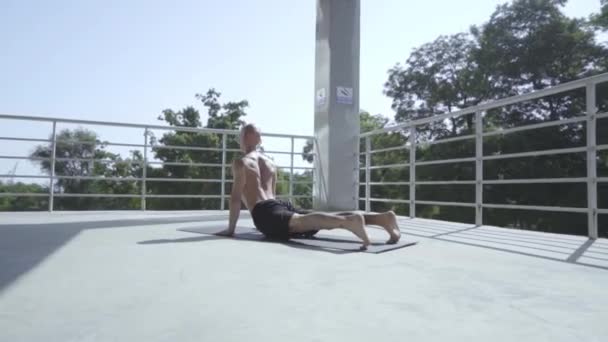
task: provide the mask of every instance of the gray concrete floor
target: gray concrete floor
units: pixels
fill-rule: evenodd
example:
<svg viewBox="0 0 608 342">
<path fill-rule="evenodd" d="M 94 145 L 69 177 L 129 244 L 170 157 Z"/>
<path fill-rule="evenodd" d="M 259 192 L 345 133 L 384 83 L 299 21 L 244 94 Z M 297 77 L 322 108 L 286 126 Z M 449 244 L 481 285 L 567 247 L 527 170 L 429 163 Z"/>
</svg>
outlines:
<svg viewBox="0 0 608 342">
<path fill-rule="evenodd" d="M 0 213 L 0 341 L 415 341 L 605 341 L 608 334 L 608 294 L 608 240 L 590 241 L 583 237 L 528 232 L 492 227 L 475 228 L 470 225 L 420 219 L 401 219 L 401 227 L 406 236 L 420 240 L 418 245 L 378 255 L 362 253 L 342 254 L 292 247 L 288 245 L 227 239 L 182 232 L 176 229 L 206 225 L 226 227 L 225 212 L 168 212 Z M 372 238 L 385 239 L 380 230 L 372 230 Z M 251 226 L 251 221 L 246 215 L 238 226 Z"/>
</svg>

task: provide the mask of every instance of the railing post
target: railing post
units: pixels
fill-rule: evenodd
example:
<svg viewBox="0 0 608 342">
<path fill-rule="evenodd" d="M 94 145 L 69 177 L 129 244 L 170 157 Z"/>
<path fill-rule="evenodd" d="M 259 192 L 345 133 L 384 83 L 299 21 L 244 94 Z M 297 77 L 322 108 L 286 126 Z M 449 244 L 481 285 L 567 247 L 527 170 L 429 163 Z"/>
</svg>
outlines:
<svg viewBox="0 0 608 342">
<path fill-rule="evenodd" d="M 148 137 L 149 133 L 148 128 L 145 128 L 144 135 L 144 145 L 142 166 L 142 170 L 141 203 L 141 210 L 145 211 L 147 208 L 146 197 L 147 191 L 146 187 L 147 169 L 147 159 L 148 141 Z"/>
<path fill-rule="evenodd" d="M 226 153 L 227 137 L 226 133 L 222 133 L 222 153 L 221 174 L 221 204 L 220 206 L 221 210 L 225 210 L 225 193 L 226 171 Z"/>
<path fill-rule="evenodd" d="M 597 124 L 596 89 L 596 84 L 591 82 L 586 85 L 586 104 L 587 126 L 587 177 L 588 221 L 588 237 L 596 240 L 598 236 L 598 224 L 597 181 L 597 151 L 596 128 Z"/>
<path fill-rule="evenodd" d="M 49 183 L 49 194 L 48 211 L 52 213 L 54 206 L 54 186 L 55 174 L 56 152 L 56 127 L 57 121 L 53 121 L 52 125 L 51 158 L 51 163 Z"/>
<path fill-rule="evenodd" d="M 409 156 L 410 177 L 409 182 L 409 190 L 410 212 L 410 218 L 416 218 L 416 187 L 415 183 L 416 179 L 416 164 L 415 166 L 416 158 L 416 147 L 417 149 L 416 140 L 416 126 L 411 126 L 409 134 L 409 143 L 410 147 Z"/>
<path fill-rule="evenodd" d="M 476 166 L 475 171 L 475 204 L 476 202 L 475 211 L 475 225 L 479 227 L 483 225 L 483 117 L 481 111 L 477 111 L 475 114 L 475 161 Z"/>
<path fill-rule="evenodd" d="M 367 212 L 371 211 L 370 201 L 371 193 L 371 188 L 370 184 L 371 176 L 371 169 L 370 171 L 371 163 L 371 143 L 370 136 L 365 136 L 365 149 L 366 153 L 365 158 L 365 211 Z"/>
<path fill-rule="evenodd" d="M 294 162 L 294 137 L 291 137 L 291 147 L 290 162 L 290 166 L 289 187 L 289 200 L 294 203 L 293 196 L 293 190 Z"/>
</svg>

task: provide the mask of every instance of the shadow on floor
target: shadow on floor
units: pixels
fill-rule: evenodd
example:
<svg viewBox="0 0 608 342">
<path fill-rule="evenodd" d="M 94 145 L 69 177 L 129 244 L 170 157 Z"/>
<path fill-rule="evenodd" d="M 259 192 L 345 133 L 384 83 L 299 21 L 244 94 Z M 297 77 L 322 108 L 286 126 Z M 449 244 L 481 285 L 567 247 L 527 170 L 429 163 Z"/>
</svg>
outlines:
<svg viewBox="0 0 608 342">
<path fill-rule="evenodd" d="M 18 278 L 32 269 L 51 254 L 66 244 L 83 230 L 132 227 L 142 225 L 154 225 L 193 222 L 202 222 L 223 221 L 228 219 L 228 214 L 222 215 L 200 215 L 194 216 L 135 219 L 58 223 L 20 224 L 0 224 L 0 293 Z M 242 216 L 249 219 L 248 215 Z"/>
<path fill-rule="evenodd" d="M 263 239 L 256 240 L 248 239 L 238 239 L 239 243 L 244 242 L 257 243 L 255 242 L 270 243 L 278 243 L 289 247 L 323 252 L 340 255 L 342 254 L 359 253 L 361 251 L 340 250 L 311 246 L 294 241 L 286 242 Z M 155 244 L 178 243 L 204 242 L 209 241 L 231 239 L 233 238 L 208 235 L 197 237 L 193 237 L 170 239 L 162 239 L 141 241 L 137 244 L 146 245 Z"/>
<path fill-rule="evenodd" d="M 406 219 L 399 219 L 399 224 L 404 234 L 446 242 L 485 248 L 510 253 L 573 264 L 600 269 L 608 270 L 608 258 L 601 254 L 601 243 L 595 240 L 577 236 L 544 236 L 535 232 L 519 230 L 496 229 L 489 227 L 477 227 L 470 225 L 453 225 L 437 222 Z M 564 257 L 555 257 L 542 254 L 562 255 Z M 589 259 L 598 261 L 592 264 Z"/>
</svg>

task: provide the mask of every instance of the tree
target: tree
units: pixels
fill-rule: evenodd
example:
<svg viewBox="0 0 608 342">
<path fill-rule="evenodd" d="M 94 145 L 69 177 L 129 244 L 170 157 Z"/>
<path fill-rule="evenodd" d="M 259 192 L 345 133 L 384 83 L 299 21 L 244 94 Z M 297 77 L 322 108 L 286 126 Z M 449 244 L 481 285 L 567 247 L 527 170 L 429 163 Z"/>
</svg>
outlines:
<svg viewBox="0 0 608 342">
<path fill-rule="evenodd" d="M 596 42 L 596 32 L 580 19 L 568 18 L 560 11 L 566 0 L 516 0 L 508 4 L 499 6 L 486 24 L 471 29 L 471 33 L 443 36 L 414 50 L 404 66 L 397 65 L 389 71 L 389 78 L 385 86 L 385 93 L 392 98 L 397 122 L 446 113 L 485 101 L 529 92 L 608 70 L 608 51 Z M 485 131 L 571 117 L 585 112 L 584 93 L 577 91 L 487 111 L 484 115 Z M 584 145 L 584 128 L 580 125 L 568 125 L 497 136 L 484 139 L 484 154 L 507 153 Z M 544 158 L 524 158 L 484 163 L 485 178 L 537 178 L 541 169 L 544 177 L 571 177 L 585 168 L 584 155 L 569 154 Z M 581 186 L 548 184 L 536 186 L 484 186 L 484 202 L 491 203 L 537 204 L 571 206 L 584 200 L 585 188 Z M 522 211 L 513 212 L 495 211 L 489 215 L 493 224 L 508 225 L 538 229 L 551 229 L 571 232 L 573 219 Z M 470 134 L 473 130 L 473 116 L 461 118 L 419 127 L 419 143 L 462 134 Z M 446 165 L 417 167 L 417 180 L 435 180 L 472 179 L 474 173 L 472 162 Z M 417 152 L 417 161 L 474 156 L 472 140 L 421 147 Z M 426 196 L 440 196 L 442 201 L 459 201 L 466 193 L 467 202 L 473 202 L 472 185 L 467 190 L 461 186 L 422 186 L 416 188 L 417 198 L 427 199 Z M 472 215 L 465 210 L 453 211 L 442 207 L 440 213 L 448 213 L 451 220 L 470 221 Z M 423 208 L 422 215 L 437 213 L 436 208 Z"/>
<path fill-rule="evenodd" d="M 407 60 L 405 66 L 398 64 L 389 71 L 389 78 L 385 85 L 385 94 L 393 99 L 392 108 L 396 111 L 395 120 L 399 122 L 418 119 L 430 116 L 448 113 L 477 104 L 487 96 L 486 92 L 488 88 L 484 78 L 472 53 L 475 48 L 475 43 L 469 34 L 460 33 L 455 35 L 447 36 L 441 36 L 434 41 L 415 49 Z M 467 124 L 465 129 L 469 131 L 473 128 L 472 117 L 451 118 L 451 126 L 443 122 L 438 122 L 421 131 L 429 139 L 451 135 L 455 135 L 461 131 L 463 123 Z"/>
<path fill-rule="evenodd" d="M 56 135 L 56 150 L 55 175 L 61 177 L 54 182 L 54 192 L 70 194 L 138 194 L 139 185 L 136 180 L 128 180 L 129 177 L 135 177 L 141 173 L 140 154 L 132 152 L 131 158 L 123 159 L 120 155 L 105 151 L 105 144 L 99 140 L 95 132 L 81 128 L 71 130 L 62 130 Z M 59 198 L 55 204 L 58 210 L 116 209 L 133 208 L 137 207 L 137 199 L 110 198 L 106 199 L 81 197 Z M 42 171 L 47 174 L 51 174 L 52 143 L 45 145 L 38 145 L 30 156 L 39 159 L 38 163 Z M 78 179 L 74 177 L 123 177 L 125 181 Z"/>
<path fill-rule="evenodd" d="M 0 197 L 0 211 L 24 211 L 43 210 L 47 208 L 48 202 L 47 197 L 30 197 L 26 196 L 12 197 L 4 197 Z M 48 188 L 38 184 L 27 184 L 20 182 L 5 182 L 0 181 L 0 193 L 48 193 Z"/>
<path fill-rule="evenodd" d="M 489 82 L 495 90 L 494 96 L 515 95 L 532 90 L 537 90 L 598 73 L 598 65 L 605 65 L 606 57 L 606 50 L 595 42 L 595 32 L 587 27 L 582 19 L 567 18 L 561 11 L 561 6 L 565 5 L 566 0 L 516 0 L 511 3 L 499 6 L 488 22 L 478 28 L 474 27 L 472 31 L 480 47 L 473 53 L 480 66 L 489 76 Z"/>
<path fill-rule="evenodd" d="M 600 29 L 604 30 L 608 30 L 608 0 L 601 0 L 601 8 L 599 13 L 595 14 L 592 15 L 590 19 L 591 24 Z"/>
<path fill-rule="evenodd" d="M 203 133 L 177 130 L 163 134 L 161 138 L 151 137 L 151 143 L 155 158 L 165 163 L 161 168 L 148 168 L 148 176 L 158 178 L 221 179 L 221 168 L 217 167 L 188 165 L 174 165 L 170 163 L 222 164 L 222 153 L 216 150 L 222 148 L 222 136 L 218 134 Z M 222 94 L 211 88 L 204 94 L 196 94 L 195 98 L 200 101 L 206 109 L 208 118 L 205 128 L 224 129 L 236 130 L 244 123 L 242 119 L 246 114 L 245 110 L 249 103 L 245 100 L 234 102 L 219 103 Z M 213 182 L 150 182 L 148 189 L 150 193 L 167 195 L 172 194 L 215 195 L 220 193 L 221 187 L 219 183 Z M 203 128 L 200 112 L 192 106 L 176 112 L 170 109 L 164 110 L 158 119 L 176 127 Z M 169 201 L 163 200 L 155 200 L 149 201 L 152 208 L 163 209 L 219 209 L 219 199 L 201 199 L 193 198 Z M 226 179 L 230 179 L 231 175 L 230 165 L 238 152 L 227 152 L 226 167 Z M 239 149 L 238 137 L 231 135 L 227 135 L 226 147 L 232 149 Z M 179 149 L 186 146 L 195 148 L 197 150 Z M 229 183 L 227 183 L 226 192 L 230 191 Z"/>
</svg>

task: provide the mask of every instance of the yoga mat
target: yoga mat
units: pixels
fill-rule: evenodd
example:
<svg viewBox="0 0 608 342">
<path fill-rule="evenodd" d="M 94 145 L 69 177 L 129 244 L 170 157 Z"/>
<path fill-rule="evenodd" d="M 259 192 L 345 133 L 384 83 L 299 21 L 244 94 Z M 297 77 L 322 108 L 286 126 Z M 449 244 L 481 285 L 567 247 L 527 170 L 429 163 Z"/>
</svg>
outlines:
<svg viewBox="0 0 608 342">
<path fill-rule="evenodd" d="M 252 228 L 237 228 L 233 238 L 246 240 L 259 241 L 275 242 L 304 247 L 342 251 L 353 252 L 360 251 L 361 242 L 357 237 L 337 236 L 332 236 L 321 233 L 312 238 L 293 238 L 287 241 L 280 241 L 268 239 L 261 233 Z M 386 244 L 385 241 L 376 241 L 370 237 L 371 243 L 366 250 L 361 252 L 378 254 L 414 245 L 418 242 L 411 240 L 403 235 L 399 242 L 395 244 Z M 223 230 L 223 228 L 213 227 L 196 227 L 194 228 L 187 228 L 179 229 L 180 231 L 203 234 L 212 235 Z"/>
</svg>

